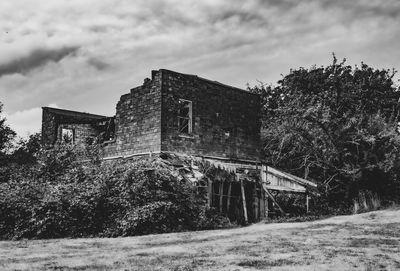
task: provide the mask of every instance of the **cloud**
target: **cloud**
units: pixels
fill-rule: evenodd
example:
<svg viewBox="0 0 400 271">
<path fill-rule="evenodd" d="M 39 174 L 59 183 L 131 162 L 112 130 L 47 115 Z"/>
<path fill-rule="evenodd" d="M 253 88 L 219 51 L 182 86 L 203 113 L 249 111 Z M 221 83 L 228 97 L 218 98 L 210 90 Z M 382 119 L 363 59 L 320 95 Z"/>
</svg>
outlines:
<svg viewBox="0 0 400 271">
<path fill-rule="evenodd" d="M 109 68 L 110 65 L 107 63 L 95 57 L 90 57 L 87 61 L 88 64 L 94 67 L 98 70 L 104 70 L 108 68 Z"/>
<path fill-rule="evenodd" d="M 41 128 L 41 124 L 42 108 L 37 106 L 36 108 L 32 108 L 20 111 L 10 114 L 5 113 L 6 120 L 10 125 L 11 129 L 12 129 L 16 132 L 18 136 L 23 137 L 27 137 L 31 134 L 38 132 L 40 132 Z M 57 104 L 50 104 L 49 107 L 58 108 Z"/>
<path fill-rule="evenodd" d="M 115 115 L 115 105 L 121 95 L 128 92 L 130 88 L 141 84 L 153 69 L 165 68 L 201 76 L 243 88 L 257 79 L 272 84 L 281 78 L 280 74 L 287 74 L 291 68 L 330 64 L 332 51 L 340 58 L 347 58 L 349 64 L 359 64 L 361 60 L 375 68 L 399 68 L 400 45 L 398 21 L 400 12 L 400 0 L 353 0 L 303 0 L 199 0 L 136 0 L 91 0 L 45 1 L 15 0 L 0 2 L 0 76 L 0 98 L 10 114 L 55 103 L 65 108 L 107 115 Z"/>
<path fill-rule="evenodd" d="M 361 17 L 366 17 L 375 18 L 380 17 L 385 18 L 398 19 L 400 16 L 400 2 L 395 0 L 380 1 L 374 0 L 366 2 L 362 0 L 348 1 L 343 0 L 339 1 L 322 0 L 320 3 L 323 8 L 335 9 L 339 9 L 342 11 L 347 12 L 353 16 L 351 19 L 354 21 Z"/>
<path fill-rule="evenodd" d="M 63 47 L 55 49 L 43 48 L 33 50 L 28 55 L 18 58 L 14 59 L 6 63 L 0 64 L 0 77 L 9 74 L 26 74 L 33 70 L 43 66 L 50 62 L 58 62 L 62 60 L 62 59 L 75 53 L 78 51 L 79 47 Z"/>
</svg>

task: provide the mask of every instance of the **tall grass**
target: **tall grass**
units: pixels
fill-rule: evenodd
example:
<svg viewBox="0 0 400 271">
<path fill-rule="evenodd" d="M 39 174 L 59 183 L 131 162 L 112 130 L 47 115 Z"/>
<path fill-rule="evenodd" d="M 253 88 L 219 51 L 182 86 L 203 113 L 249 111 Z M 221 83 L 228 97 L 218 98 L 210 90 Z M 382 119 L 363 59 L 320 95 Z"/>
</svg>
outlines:
<svg viewBox="0 0 400 271">
<path fill-rule="evenodd" d="M 381 206 L 381 201 L 378 195 L 369 191 L 361 191 L 356 198 L 353 199 L 353 214 L 370 211 L 374 210 L 378 210 Z"/>
</svg>

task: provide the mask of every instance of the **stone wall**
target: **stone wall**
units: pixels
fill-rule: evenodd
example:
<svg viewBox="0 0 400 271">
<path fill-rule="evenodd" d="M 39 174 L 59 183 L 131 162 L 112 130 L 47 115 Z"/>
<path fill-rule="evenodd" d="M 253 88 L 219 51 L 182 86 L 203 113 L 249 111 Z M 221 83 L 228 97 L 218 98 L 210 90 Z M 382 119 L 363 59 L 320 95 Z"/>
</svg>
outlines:
<svg viewBox="0 0 400 271">
<path fill-rule="evenodd" d="M 121 96 L 116 108 L 115 125 L 115 143 L 108 144 L 105 148 L 106 156 L 125 156 L 133 154 L 152 152 L 159 152 L 161 147 L 161 79 L 160 74 L 154 74 L 151 79 L 146 79 L 143 85 L 135 88 L 131 89 L 130 93 Z"/>
<path fill-rule="evenodd" d="M 196 155 L 255 160 L 260 158 L 260 100 L 258 95 L 239 89 L 192 75 L 187 75 L 165 70 L 158 71 L 162 76 L 162 151 L 169 151 Z M 192 100 L 193 133 L 189 135 L 178 134 L 177 103 L 178 99 Z"/>
<path fill-rule="evenodd" d="M 99 135 L 102 131 L 98 124 L 108 117 L 92 114 L 60 109 L 56 108 L 44 107 L 42 109 L 42 143 L 48 146 L 53 145 L 61 140 L 61 128 L 68 128 L 73 129 L 75 134 L 74 138 L 76 143 L 82 143 L 86 142 L 86 138 L 91 137 L 95 137 Z"/>
<path fill-rule="evenodd" d="M 96 139 L 101 131 L 98 130 L 94 125 L 90 124 L 61 124 L 58 126 L 57 137 L 59 139 L 61 139 L 61 135 L 62 131 L 63 128 L 72 129 L 74 134 L 74 144 L 78 144 L 79 145 L 89 143 L 88 139 L 89 140 L 93 140 L 93 142 L 96 142 Z"/>
<path fill-rule="evenodd" d="M 146 79 L 142 86 L 131 89 L 128 94 L 122 95 L 116 107 L 114 139 L 103 142 L 103 152 L 105 157 L 125 156 L 153 152 L 167 151 L 193 155 L 252 160 L 259 160 L 260 132 L 260 103 L 259 96 L 246 91 L 192 75 L 186 75 L 163 69 L 156 71 L 152 71 L 152 79 Z M 44 144 L 54 144 L 61 134 L 61 127 L 74 129 L 76 143 L 83 143 L 86 138 L 103 133 L 105 129 L 102 123 L 113 118 L 96 115 L 52 108 L 43 108 L 42 136 Z M 192 102 L 192 134 L 179 134 L 179 99 L 184 99 Z"/>
<path fill-rule="evenodd" d="M 50 145 L 56 144 L 55 143 L 57 139 L 57 135 L 58 125 L 56 121 L 56 115 L 50 112 L 51 111 L 47 108 L 43 108 L 42 111 L 42 122 L 41 135 L 42 144 L 45 145 L 52 146 Z"/>
</svg>

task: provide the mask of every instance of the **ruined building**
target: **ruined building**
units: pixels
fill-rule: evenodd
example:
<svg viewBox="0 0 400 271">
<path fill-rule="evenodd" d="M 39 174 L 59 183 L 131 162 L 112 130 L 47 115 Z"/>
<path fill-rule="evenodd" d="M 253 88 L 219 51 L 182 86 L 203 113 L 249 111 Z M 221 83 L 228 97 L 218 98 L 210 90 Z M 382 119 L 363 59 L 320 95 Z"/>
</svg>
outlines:
<svg viewBox="0 0 400 271">
<path fill-rule="evenodd" d="M 167 154 L 190 157 L 208 161 L 233 173 L 235 178 L 227 180 L 208 180 L 209 204 L 229 214 L 232 208 L 242 208 L 242 213 L 246 220 L 256 221 L 265 216 L 270 208 L 267 203 L 276 204 L 273 198 L 273 191 L 306 192 L 307 187 L 315 184 L 271 168 L 262 163 L 260 155 L 261 146 L 260 141 L 260 98 L 257 94 L 192 75 L 183 74 L 168 70 L 161 69 L 152 72 L 151 79 L 145 78 L 143 85 L 131 89 L 129 93 L 122 95 L 117 104 L 115 116 L 110 117 L 53 108 L 43 107 L 42 138 L 44 145 L 51 145 L 57 143 L 90 144 L 96 141 L 103 145 L 104 159 L 126 159 L 143 156 Z"/>
</svg>

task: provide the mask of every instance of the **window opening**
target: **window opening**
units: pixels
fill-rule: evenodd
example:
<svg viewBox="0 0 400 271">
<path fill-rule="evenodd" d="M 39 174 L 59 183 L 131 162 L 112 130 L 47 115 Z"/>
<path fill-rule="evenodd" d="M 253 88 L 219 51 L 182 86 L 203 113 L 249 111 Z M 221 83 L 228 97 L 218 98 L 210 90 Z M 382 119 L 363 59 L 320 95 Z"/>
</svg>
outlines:
<svg viewBox="0 0 400 271">
<path fill-rule="evenodd" d="M 62 128 L 61 133 L 61 142 L 64 143 L 69 144 L 73 144 L 74 142 L 74 130 L 69 128 Z"/>
<path fill-rule="evenodd" d="M 179 110 L 178 115 L 179 129 L 179 133 L 186 134 L 191 134 L 192 132 L 192 102 L 187 100 L 179 99 Z"/>
</svg>

